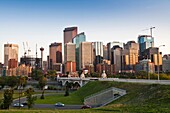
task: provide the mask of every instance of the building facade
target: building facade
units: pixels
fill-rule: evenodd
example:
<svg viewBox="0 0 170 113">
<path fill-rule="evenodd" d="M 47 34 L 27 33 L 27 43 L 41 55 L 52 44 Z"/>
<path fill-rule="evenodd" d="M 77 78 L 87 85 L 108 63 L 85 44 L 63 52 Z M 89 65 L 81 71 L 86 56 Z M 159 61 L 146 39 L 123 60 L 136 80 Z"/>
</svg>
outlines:
<svg viewBox="0 0 170 113">
<path fill-rule="evenodd" d="M 121 71 L 122 67 L 122 58 L 121 60 L 122 56 L 121 58 L 122 54 L 122 48 L 118 46 L 114 46 L 111 50 L 111 64 L 115 66 L 115 73 L 119 73 Z"/>
<path fill-rule="evenodd" d="M 80 43 L 79 52 L 79 67 L 80 69 L 84 69 L 85 67 L 85 66 L 89 65 L 93 65 L 94 60 L 94 56 L 92 42 L 82 42 Z"/>
<path fill-rule="evenodd" d="M 4 44 L 4 65 L 5 67 L 9 67 L 8 63 L 10 63 L 10 68 L 12 65 L 13 68 L 17 66 L 18 66 L 18 50 L 19 48 L 17 44 Z"/>
<path fill-rule="evenodd" d="M 67 42 L 72 42 L 73 38 L 77 35 L 78 28 L 76 27 L 70 27 L 66 28 L 63 30 L 64 34 L 64 44 L 69 43 Z"/>
<path fill-rule="evenodd" d="M 138 38 L 139 48 L 139 52 L 141 56 L 142 52 L 144 52 L 144 50 L 149 48 L 150 47 L 154 47 L 154 38 L 149 35 L 139 35 Z"/>
<path fill-rule="evenodd" d="M 59 65 L 62 64 L 62 43 L 55 43 L 57 42 L 53 43 L 49 46 L 49 59 L 48 64 L 49 68 L 48 66 L 49 69 L 53 69 L 53 65 L 57 65 L 55 64 Z"/>
<path fill-rule="evenodd" d="M 118 46 L 123 48 L 124 46 L 124 44 L 122 42 L 115 41 L 107 43 L 107 48 L 108 56 L 108 60 L 111 60 L 111 50 L 113 47 L 114 46 Z"/>
<path fill-rule="evenodd" d="M 103 42 L 93 42 L 94 52 L 95 57 L 94 55 L 95 59 L 94 65 L 95 63 L 95 65 L 98 64 L 102 63 L 103 59 Z"/>
<path fill-rule="evenodd" d="M 76 69 L 78 72 L 79 68 L 79 46 L 81 42 L 85 42 L 86 40 L 86 36 L 84 32 L 81 33 L 77 35 L 73 38 L 73 43 L 76 44 Z"/>
<path fill-rule="evenodd" d="M 162 52 L 159 52 L 159 48 L 155 47 L 151 47 L 145 50 L 144 51 L 141 56 L 142 56 L 143 59 L 150 59 L 153 64 L 154 62 L 155 67 L 155 71 L 158 71 L 158 67 L 160 72 L 161 70 L 162 72 Z"/>
<path fill-rule="evenodd" d="M 167 54 L 163 56 L 163 61 L 162 68 L 163 72 L 170 72 L 170 54 Z"/>
<path fill-rule="evenodd" d="M 139 44 L 134 41 L 131 41 L 127 42 L 124 46 L 124 50 L 122 52 L 122 70 L 127 71 L 125 72 L 130 71 L 135 71 L 135 67 L 136 63 L 140 62 L 139 61 L 138 57 L 139 53 Z"/>
<path fill-rule="evenodd" d="M 72 43 L 66 43 L 64 47 L 64 59 L 65 69 L 65 73 L 68 72 L 75 72 L 76 70 L 76 44 Z"/>
</svg>

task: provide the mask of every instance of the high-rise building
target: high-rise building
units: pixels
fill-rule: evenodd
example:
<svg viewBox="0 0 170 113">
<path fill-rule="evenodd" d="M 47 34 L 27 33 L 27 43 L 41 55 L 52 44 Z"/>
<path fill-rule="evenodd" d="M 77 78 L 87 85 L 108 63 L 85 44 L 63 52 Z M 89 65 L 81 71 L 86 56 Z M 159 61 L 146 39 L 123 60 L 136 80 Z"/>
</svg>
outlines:
<svg viewBox="0 0 170 113">
<path fill-rule="evenodd" d="M 67 42 L 72 42 L 73 38 L 77 35 L 77 27 L 67 27 L 69 28 L 65 28 L 63 32 L 64 32 L 64 44 L 69 43 Z"/>
<path fill-rule="evenodd" d="M 76 69 L 78 72 L 79 68 L 79 46 L 81 42 L 85 42 L 86 40 L 86 36 L 84 32 L 81 33 L 77 35 L 73 38 L 73 43 L 76 44 Z"/>
<path fill-rule="evenodd" d="M 112 42 L 107 43 L 107 47 L 108 55 L 108 60 L 111 60 L 111 50 L 113 47 L 114 46 L 118 46 L 123 48 L 124 44 L 122 42 L 114 41 Z"/>
<path fill-rule="evenodd" d="M 64 58 L 65 68 L 65 72 L 75 72 L 76 70 L 76 56 L 75 53 L 76 55 L 75 49 L 76 51 L 76 44 L 72 43 L 66 43 L 64 46 Z"/>
<path fill-rule="evenodd" d="M 108 59 L 108 55 L 107 46 L 105 45 L 103 45 L 103 59 Z"/>
<path fill-rule="evenodd" d="M 92 67 L 94 59 L 93 56 L 94 52 L 93 54 L 93 49 L 92 42 L 82 42 L 80 43 L 79 52 L 79 68 L 82 69 L 83 69 L 88 66 Z"/>
<path fill-rule="evenodd" d="M 7 67 L 9 66 L 9 67 L 14 68 L 17 66 L 18 66 L 18 48 L 19 48 L 17 44 L 4 44 L 4 66 Z M 8 63 L 10 63 L 10 66 L 9 65 Z"/>
<path fill-rule="evenodd" d="M 103 59 L 103 42 L 93 42 L 94 50 L 95 54 L 94 52 L 95 56 L 95 65 L 101 63 L 102 63 Z"/>
<path fill-rule="evenodd" d="M 140 56 L 144 50 L 150 47 L 154 47 L 154 38 L 149 35 L 139 35 L 138 38 L 139 48 L 139 50 Z"/>
<path fill-rule="evenodd" d="M 124 46 L 124 50 L 122 52 L 122 69 L 125 70 L 130 70 L 134 71 L 135 70 L 135 66 L 137 62 L 138 64 L 138 60 L 139 48 L 139 44 L 134 41 L 131 41 L 127 42 Z"/>
<path fill-rule="evenodd" d="M 75 57 L 76 59 L 75 52 L 76 45 L 72 43 L 67 43 L 66 45 L 65 43 L 64 49 L 65 49 L 64 53 L 65 51 L 64 56 L 64 62 L 70 61 L 75 62 L 76 61 Z"/>
<path fill-rule="evenodd" d="M 121 57 L 122 59 L 121 55 L 122 57 L 122 48 L 118 46 L 113 46 L 113 48 L 111 50 L 111 64 L 113 64 L 115 68 L 114 71 L 115 69 L 115 73 L 119 73 L 121 71 L 122 67 L 122 62 Z"/>
<path fill-rule="evenodd" d="M 159 48 L 155 47 L 151 47 L 145 50 L 144 51 L 141 56 L 142 56 L 143 59 L 150 59 L 153 64 L 154 62 L 155 67 L 155 71 L 158 71 L 158 65 L 159 67 L 159 71 L 162 71 L 162 52 L 159 52 Z"/>
<path fill-rule="evenodd" d="M 49 46 L 49 62 L 48 60 L 49 65 L 48 63 L 49 69 L 54 69 L 53 67 L 55 64 L 55 67 L 58 67 L 59 65 L 59 68 L 56 69 L 61 69 L 60 66 L 61 66 L 62 62 L 62 43 L 55 43 L 57 42 L 53 43 Z M 56 70 L 61 72 L 63 71 L 61 70 Z"/>
</svg>

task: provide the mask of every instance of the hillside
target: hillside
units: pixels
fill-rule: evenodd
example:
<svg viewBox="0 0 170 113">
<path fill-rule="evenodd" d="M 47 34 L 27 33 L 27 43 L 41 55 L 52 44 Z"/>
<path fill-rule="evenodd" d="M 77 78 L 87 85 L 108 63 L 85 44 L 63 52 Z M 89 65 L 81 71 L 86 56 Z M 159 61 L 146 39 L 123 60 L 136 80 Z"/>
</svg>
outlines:
<svg viewBox="0 0 170 113">
<path fill-rule="evenodd" d="M 170 112 L 170 107 L 169 109 L 170 103 L 170 86 L 168 85 L 150 84 L 131 83 L 112 82 L 105 82 L 93 81 L 95 82 L 90 82 L 86 85 L 81 88 L 76 92 L 72 94 L 75 95 L 81 99 L 82 102 L 84 98 L 85 97 L 92 94 L 102 90 L 113 86 L 119 88 L 124 89 L 127 91 L 127 95 L 126 95 L 106 106 L 101 108 L 97 108 L 97 110 L 110 111 L 115 111 L 120 112 L 124 111 L 131 112 Z"/>
</svg>

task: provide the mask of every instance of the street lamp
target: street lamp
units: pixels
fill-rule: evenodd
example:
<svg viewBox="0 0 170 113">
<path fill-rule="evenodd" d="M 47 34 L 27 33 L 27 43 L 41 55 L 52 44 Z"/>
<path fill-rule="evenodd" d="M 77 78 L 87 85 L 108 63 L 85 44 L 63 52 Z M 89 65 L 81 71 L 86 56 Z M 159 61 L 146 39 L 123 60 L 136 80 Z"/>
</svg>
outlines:
<svg viewBox="0 0 170 113">
<path fill-rule="evenodd" d="M 157 64 L 158 68 L 157 66 L 158 76 L 158 82 L 160 80 L 159 75 L 159 48 L 166 45 L 161 45 L 158 47 L 157 60 Z"/>
</svg>

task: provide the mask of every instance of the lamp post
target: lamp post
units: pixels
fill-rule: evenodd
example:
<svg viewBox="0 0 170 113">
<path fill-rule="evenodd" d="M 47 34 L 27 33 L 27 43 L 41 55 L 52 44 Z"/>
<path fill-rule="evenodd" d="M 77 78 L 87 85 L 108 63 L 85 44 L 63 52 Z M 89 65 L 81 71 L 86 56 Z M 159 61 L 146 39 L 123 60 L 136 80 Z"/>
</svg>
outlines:
<svg viewBox="0 0 170 113">
<path fill-rule="evenodd" d="M 158 82 L 160 80 L 159 75 L 159 48 L 163 46 L 164 46 L 166 45 L 161 45 L 158 47 L 157 60 L 157 65 L 158 77 Z"/>
</svg>

